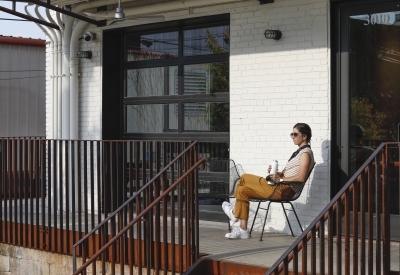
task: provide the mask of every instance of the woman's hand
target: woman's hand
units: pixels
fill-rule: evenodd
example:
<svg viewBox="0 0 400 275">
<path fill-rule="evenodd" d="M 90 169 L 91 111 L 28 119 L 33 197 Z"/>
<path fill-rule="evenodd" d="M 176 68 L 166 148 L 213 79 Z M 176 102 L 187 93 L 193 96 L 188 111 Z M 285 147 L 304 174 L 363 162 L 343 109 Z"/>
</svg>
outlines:
<svg viewBox="0 0 400 275">
<path fill-rule="evenodd" d="M 270 175 L 271 181 L 273 181 L 275 183 L 279 183 L 280 179 L 280 178 L 279 174 L 270 174 L 269 177 Z"/>
<path fill-rule="evenodd" d="M 269 176 L 272 169 L 272 167 L 273 166 L 269 165 L 267 170 L 268 174 Z M 281 172 L 277 172 L 278 175 L 283 174 Z"/>
</svg>

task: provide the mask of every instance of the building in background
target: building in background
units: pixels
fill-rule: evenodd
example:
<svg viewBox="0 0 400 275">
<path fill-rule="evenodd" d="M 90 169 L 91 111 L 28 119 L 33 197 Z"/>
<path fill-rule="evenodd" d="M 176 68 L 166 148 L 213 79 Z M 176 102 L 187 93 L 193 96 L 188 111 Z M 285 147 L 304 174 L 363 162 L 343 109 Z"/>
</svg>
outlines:
<svg viewBox="0 0 400 275">
<path fill-rule="evenodd" d="M 0 36 L 0 137 L 46 137 L 46 47 L 45 40 L 16 37 Z"/>
</svg>

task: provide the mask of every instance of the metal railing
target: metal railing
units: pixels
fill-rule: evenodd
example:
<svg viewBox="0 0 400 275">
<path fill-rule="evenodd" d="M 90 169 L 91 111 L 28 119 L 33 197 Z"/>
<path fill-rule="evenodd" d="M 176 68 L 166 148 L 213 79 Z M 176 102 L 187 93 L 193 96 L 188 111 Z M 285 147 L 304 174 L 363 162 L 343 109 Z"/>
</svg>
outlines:
<svg viewBox="0 0 400 275">
<path fill-rule="evenodd" d="M 340 191 L 308 227 L 265 274 L 314 274 L 365 274 L 390 274 L 390 201 L 389 197 L 390 191 L 390 177 L 394 177 L 394 183 L 399 182 L 399 143 L 382 143 L 350 179 Z"/>
<path fill-rule="evenodd" d="M 136 192 L 163 167 L 192 143 L 183 141 L 170 142 L 164 141 L 100 141 L 32 139 L 21 138 L 0 138 L 0 210 L 1 217 L 0 224 L 0 242 L 69 255 L 72 255 L 72 245 L 103 221 L 108 214 L 113 212 L 129 198 L 133 197 Z"/>
<path fill-rule="evenodd" d="M 196 141 L 179 154 L 175 159 L 168 163 L 164 159 L 164 168 L 153 177 L 131 197 L 90 232 L 73 246 L 73 274 L 85 274 L 90 266 L 92 274 L 103 273 L 115 274 L 115 269 L 119 266 L 119 274 L 124 274 L 125 268 L 129 269 L 128 273 L 133 274 L 135 265 L 137 269 L 137 274 L 142 274 L 144 267 L 149 275 L 151 269 L 157 274 L 161 273 L 168 274 L 182 273 L 198 259 L 199 253 L 199 228 L 197 182 L 197 169 L 206 159 L 197 160 Z M 77 255 L 82 256 L 82 265 L 77 270 Z M 138 170 L 132 171 L 138 175 Z"/>
</svg>

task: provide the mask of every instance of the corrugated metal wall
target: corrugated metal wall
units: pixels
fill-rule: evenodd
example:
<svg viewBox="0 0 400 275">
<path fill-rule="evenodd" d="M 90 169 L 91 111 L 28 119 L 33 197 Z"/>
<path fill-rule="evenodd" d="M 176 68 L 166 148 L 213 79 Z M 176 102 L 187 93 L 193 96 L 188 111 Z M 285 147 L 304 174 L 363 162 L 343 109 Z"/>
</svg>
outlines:
<svg viewBox="0 0 400 275">
<path fill-rule="evenodd" d="M 45 84 L 46 80 L 45 61 L 45 47 L 24 45 L 4 44 L 0 44 L 0 137 L 16 137 L 45 136 L 46 112 L 45 108 L 46 98 L 46 93 Z"/>
</svg>

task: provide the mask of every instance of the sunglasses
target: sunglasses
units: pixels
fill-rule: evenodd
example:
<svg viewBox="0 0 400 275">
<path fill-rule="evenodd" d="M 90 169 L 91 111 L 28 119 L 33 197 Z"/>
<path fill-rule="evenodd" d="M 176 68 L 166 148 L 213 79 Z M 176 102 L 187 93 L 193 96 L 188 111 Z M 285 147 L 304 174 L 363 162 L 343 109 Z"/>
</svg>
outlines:
<svg viewBox="0 0 400 275">
<path fill-rule="evenodd" d="M 292 138 L 295 137 L 295 138 L 301 133 L 298 133 L 294 132 L 295 133 L 291 132 L 293 133 L 290 133 L 290 137 Z"/>
</svg>

